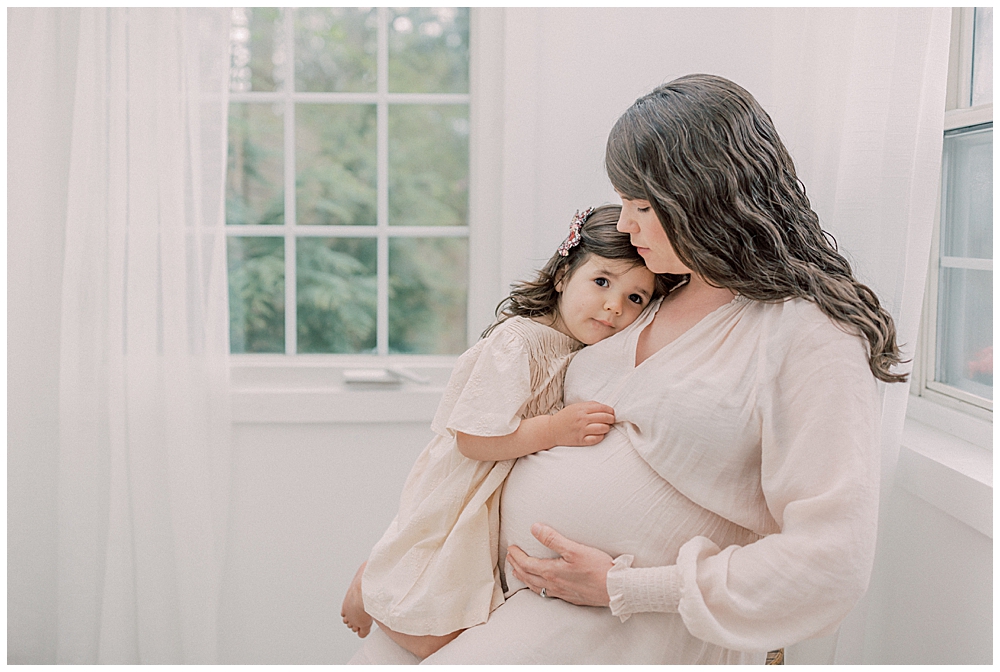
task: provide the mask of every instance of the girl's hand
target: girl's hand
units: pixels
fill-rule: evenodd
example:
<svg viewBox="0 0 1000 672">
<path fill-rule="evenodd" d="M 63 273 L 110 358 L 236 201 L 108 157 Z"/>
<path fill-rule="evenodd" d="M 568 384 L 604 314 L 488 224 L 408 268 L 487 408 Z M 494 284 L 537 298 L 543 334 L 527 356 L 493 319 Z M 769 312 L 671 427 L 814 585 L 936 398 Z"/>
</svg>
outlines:
<svg viewBox="0 0 1000 672">
<path fill-rule="evenodd" d="M 610 600 L 606 583 L 607 573 L 613 565 L 612 557 L 600 550 L 569 540 L 548 526 L 536 522 L 530 531 L 542 544 L 558 553 L 560 557 L 551 559 L 532 558 L 516 546 L 509 546 L 507 558 L 515 577 L 528 585 L 533 592 L 538 593 L 544 588 L 547 596 L 557 598 L 580 606 L 609 606 Z"/>
<path fill-rule="evenodd" d="M 480 461 L 495 461 L 513 459 L 553 448 L 557 446 L 591 446 L 600 442 L 615 422 L 614 409 L 606 405 L 591 401 L 573 404 L 564 408 L 554 415 L 541 415 L 522 420 L 514 432 L 505 436 L 493 437 L 480 437 L 460 432 L 456 433 L 457 448 L 463 456 Z"/>
<path fill-rule="evenodd" d="M 550 442 L 552 446 L 591 446 L 599 443 L 610 430 L 615 421 L 614 409 L 609 406 L 593 401 L 568 405 L 551 417 L 551 433 Z"/>
</svg>

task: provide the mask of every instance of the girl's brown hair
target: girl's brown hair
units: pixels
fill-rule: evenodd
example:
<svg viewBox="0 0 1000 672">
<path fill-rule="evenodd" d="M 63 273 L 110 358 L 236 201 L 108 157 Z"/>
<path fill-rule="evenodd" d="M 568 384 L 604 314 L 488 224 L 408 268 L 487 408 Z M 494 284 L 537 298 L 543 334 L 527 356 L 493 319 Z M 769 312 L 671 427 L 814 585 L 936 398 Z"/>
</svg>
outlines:
<svg viewBox="0 0 1000 672">
<path fill-rule="evenodd" d="M 882 308 L 874 292 L 854 278 L 848 261 L 838 253 L 834 237 L 822 230 L 788 154 L 769 117 L 749 92 L 725 78 L 697 73 L 677 79 L 638 99 L 617 121 L 608 139 L 605 161 L 608 175 L 615 188 L 624 198 L 649 201 L 680 260 L 712 285 L 728 288 L 753 300 L 773 302 L 799 296 L 812 301 L 831 318 L 862 336 L 867 341 L 870 368 L 875 377 L 885 382 L 904 382 L 908 375 L 890 371 L 902 361 L 891 316 Z"/>
<path fill-rule="evenodd" d="M 630 242 L 629 234 L 620 232 L 616 229 L 621 209 L 619 205 L 603 205 L 594 209 L 581 226 L 579 243 L 569 249 L 566 256 L 555 253 L 532 280 L 512 284 L 511 293 L 496 307 L 497 321 L 483 332 L 482 337 L 488 336 L 495 327 L 510 317 L 517 316 L 532 318 L 553 315 L 558 311 L 559 293 L 555 286 L 562 280 L 568 281 L 574 272 L 592 255 L 604 258 L 631 262 L 635 266 L 643 265 L 644 261 Z M 653 299 L 666 293 L 671 285 L 681 279 L 675 276 L 659 275 L 655 279 Z"/>
</svg>

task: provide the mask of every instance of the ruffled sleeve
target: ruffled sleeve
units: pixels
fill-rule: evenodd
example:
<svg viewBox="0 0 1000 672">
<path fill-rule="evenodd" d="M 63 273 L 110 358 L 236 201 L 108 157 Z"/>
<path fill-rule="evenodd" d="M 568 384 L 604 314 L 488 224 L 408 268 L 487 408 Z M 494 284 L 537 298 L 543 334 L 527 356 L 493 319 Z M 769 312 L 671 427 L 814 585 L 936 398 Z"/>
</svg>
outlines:
<svg viewBox="0 0 1000 672">
<path fill-rule="evenodd" d="M 677 613 L 680 596 L 680 579 L 677 566 L 645 568 L 631 568 L 634 556 L 626 554 L 614 559 L 613 564 L 607 575 L 607 586 L 612 614 L 620 618 L 621 622 L 625 622 L 633 613 L 648 612 Z"/>
<path fill-rule="evenodd" d="M 531 397 L 530 349 L 517 332 L 501 325 L 487 338 L 462 356 L 453 372 L 432 423 L 432 430 L 441 435 L 457 432 L 483 437 L 508 435 L 516 430 L 520 423 L 523 409 Z"/>
</svg>

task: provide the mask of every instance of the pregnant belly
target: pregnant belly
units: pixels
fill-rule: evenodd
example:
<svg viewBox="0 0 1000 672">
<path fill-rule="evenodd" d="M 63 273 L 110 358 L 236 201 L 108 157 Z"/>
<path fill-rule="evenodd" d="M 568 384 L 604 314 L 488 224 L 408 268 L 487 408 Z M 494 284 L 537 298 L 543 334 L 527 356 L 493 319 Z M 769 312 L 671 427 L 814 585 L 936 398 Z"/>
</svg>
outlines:
<svg viewBox="0 0 1000 672">
<path fill-rule="evenodd" d="M 516 545 L 533 557 L 555 557 L 555 553 L 541 545 L 531 534 L 530 527 L 537 522 L 545 523 L 569 539 L 601 549 L 614 557 L 626 553 L 633 555 L 635 568 L 674 564 L 680 547 L 695 536 L 707 536 L 723 547 L 734 543 L 745 545 L 755 538 L 748 531 L 692 502 L 665 481 L 636 453 L 624 432 L 615 428 L 601 443 L 591 447 L 558 447 L 518 459 L 504 485 L 500 510 L 500 532 L 501 554 L 510 545 Z M 524 586 L 511 579 L 507 571 L 509 589 L 514 590 Z"/>
</svg>

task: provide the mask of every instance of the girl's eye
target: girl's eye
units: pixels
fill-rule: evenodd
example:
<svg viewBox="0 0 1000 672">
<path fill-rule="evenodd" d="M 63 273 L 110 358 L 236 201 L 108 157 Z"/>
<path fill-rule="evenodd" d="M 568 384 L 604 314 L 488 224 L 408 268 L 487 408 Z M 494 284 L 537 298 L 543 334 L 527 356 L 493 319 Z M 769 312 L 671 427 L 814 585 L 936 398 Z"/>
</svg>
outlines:
<svg viewBox="0 0 1000 672">
<path fill-rule="evenodd" d="M 643 296 L 636 294 L 632 294 L 628 297 L 629 300 L 638 305 L 642 305 L 643 301 Z"/>
<path fill-rule="evenodd" d="M 597 277 L 594 281 L 597 285 L 601 287 L 605 287 L 609 286 L 609 283 L 607 279 L 602 277 Z"/>
</svg>

